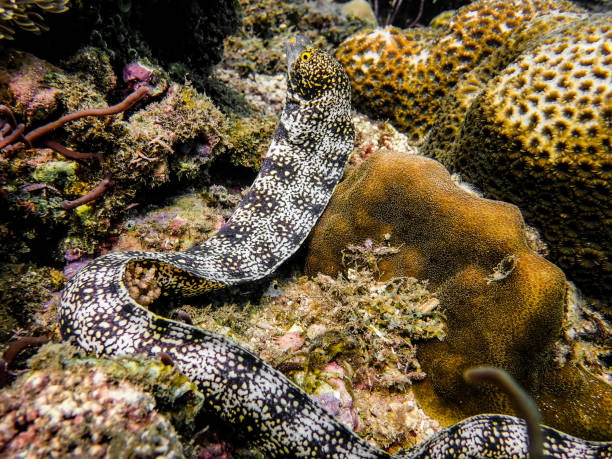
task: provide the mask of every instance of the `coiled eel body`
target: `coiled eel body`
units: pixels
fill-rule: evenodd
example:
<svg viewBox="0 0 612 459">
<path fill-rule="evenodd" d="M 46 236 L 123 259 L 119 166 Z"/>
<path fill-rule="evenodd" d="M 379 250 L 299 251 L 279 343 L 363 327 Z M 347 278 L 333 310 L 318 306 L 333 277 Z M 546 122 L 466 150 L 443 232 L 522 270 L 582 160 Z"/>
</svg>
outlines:
<svg viewBox="0 0 612 459">
<path fill-rule="evenodd" d="M 187 296 L 259 279 L 269 275 L 300 246 L 323 211 L 342 175 L 354 141 L 350 101 L 350 82 L 341 65 L 326 53 L 312 48 L 300 37 L 289 40 L 287 47 L 288 65 L 288 87 L 285 106 L 273 141 L 257 178 L 229 221 L 218 233 L 203 244 L 183 252 L 161 253 L 136 251 L 112 253 L 98 258 L 78 272 L 68 283 L 61 298 L 58 314 L 61 335 L 88 351 L 111 356 L 141 353 L 169 355 L 183 374 L 195 382 L 204 395 L 209 409 L 247 435 L 256 446 L 271 457 L 382 458 L 392 456 L 371 446 L 348 429 L 279 372 L 248 351 L 229 340 L 193 326 L 158 316 L 137 303 L 130 295 L 125 273 L 133 266 L 155 267 L 157 284 L 165 293 Z M 528 453 L 527 431 L 523 420 L 503 415 L 481 415 L 466 420 L 445 430 L 411 450 L 395 457 L 414 458 L 491 457 L 525 457 Z M 544 427 L 544 453 L 555 458 L 593 457 L 612 457 L 612 444 L 589 442 Z"/>
</svg>

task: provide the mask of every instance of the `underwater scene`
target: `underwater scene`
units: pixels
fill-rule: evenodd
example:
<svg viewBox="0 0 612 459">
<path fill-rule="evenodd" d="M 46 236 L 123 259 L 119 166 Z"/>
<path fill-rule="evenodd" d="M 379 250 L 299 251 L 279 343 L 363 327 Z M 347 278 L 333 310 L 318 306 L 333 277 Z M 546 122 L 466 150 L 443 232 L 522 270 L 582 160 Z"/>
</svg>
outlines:
<svg viewBox="0 0 612 459">
<path fill-rule="evenodd" d="M 612 458 L 612 2 L 606 0 L 41 0 L 0 0 L 0 458 L 556 458 Z"/>
</svg>

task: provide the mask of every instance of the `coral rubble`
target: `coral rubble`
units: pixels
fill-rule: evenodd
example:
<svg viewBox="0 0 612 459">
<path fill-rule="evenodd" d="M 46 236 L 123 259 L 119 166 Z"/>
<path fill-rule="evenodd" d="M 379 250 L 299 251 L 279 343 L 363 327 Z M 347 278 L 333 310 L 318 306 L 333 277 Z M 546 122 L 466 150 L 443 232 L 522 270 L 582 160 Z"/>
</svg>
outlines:
<svg viewBox="0 0 612 459">
<path fill-rule="evenodd" d="M 447 319 L 447 338 L 443 341 L 428 341 L 419 346 L 417 356 L 428 378 L 414 387 L 419 400 L 446 423 L 453 423 L 470 415 L 483 412 L 513 412 L 507 398 L 492 388 L 474 388 L 463 381 L 462 372 L 471 366 L 488 365 L 505 369 L 523 385 L 537 401 L 547 424 L 586 438 L 601 439 L 612 437 L 612 427 L 608 414 L 612 409 L 612 387 L 570 364 L 560 369 L 554 367 L 552 353 L 556 339 L 560 337 L 564 311 L 566 281 L 562 271 L 529 248 L 521 215 L 515 206 L 502 202 L 483 199 L 458 187 L 441 164 L 433 160 L 418 156 L 389 152 L 374 155 L 351 173 L 339 186 L 322 218 L 315 228 L 309 245 L 308 270 L 335 275 L 342 267 L 342 248 L 368 237 L 380 241 L 386 240 L 401 249 L 378 264 L 384 277 L 409 276 L 428 280 Z"/>
<path fill-rule="evenodd" d="M 194 324 L 229 337 L 252 350 L 281 371 L 359 434 L 385 448 L 406 448 L 426 439 L 439 429 L 439 424 L 424 414 L 410 393 L 410 385 L 424 377 L 416 355 L 417 342 L 444 339 L 443 320 L 438 300 L 429 293 L 426 283 L 403 277 L 379 281 L 375 279 L 378 264 L 397 249 L 384 245 L 379 246 L 368 241 L 345 249 L 344 262 L 348 269 L 347 273 L 334 278 L 320 274 L 311 279 L 304 276 L 272 281 L 260 303 L 242 306 L 228 302 L 220 308 L 198 309 L 190 306 L 184 307 Z"/>
<path fill-rule="evenodd" d="M 479 0 L 458 10 L 454 15 L 436 27 L 404 30 L 389 28 L 359 33 L 340 45 L 337 55 L 345 65 L 354 84 L 356 102 L 369 112 L 389 119 L 422 146 L 423 153 L 435 157 L 495 198 L 507 200 L 519 205 L 529 223 L 538 227 L 550 248 L 550 256 L 590 295 L 609 298 L 612 275 L 612 235 L 608 222 L 611 210 L 610 176 L 612 168 L 610 157 L 610 76 L 612 72 L 609 43 L 612 31 L 611 14 L 590 14 L 568 2 L 547 0 L 525 1 Z"/>
</svg>

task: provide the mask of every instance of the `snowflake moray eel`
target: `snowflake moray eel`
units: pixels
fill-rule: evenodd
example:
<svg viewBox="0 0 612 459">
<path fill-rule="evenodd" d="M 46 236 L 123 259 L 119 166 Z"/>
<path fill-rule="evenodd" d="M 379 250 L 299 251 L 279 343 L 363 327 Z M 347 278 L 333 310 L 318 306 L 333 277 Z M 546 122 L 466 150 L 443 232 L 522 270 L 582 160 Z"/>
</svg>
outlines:
<svg viewBox="0 0 612 459">
<path fill-rule="evenodd" d="M 525 457 L 529 454 L 526 424 L 518 418 L 500 415 L 478 415 L 446 429 L 409 451 L 392 456 L 370 445 L 348 429 L 278 371 L 245 349 L 225 338 L 196 327 L 156 315 L 137 302 L 130 293 L 127 272 L 135 266 L 154 267 L 157 286 L 167 294 L 187 296 L 263 278 L 269 275 L 301 245 L 322 213 L 343 173 L 354 142 L 350 97 L 350 82 L 342 66 L 328 54 L 314 48 L 303 37 L 294 37 L 287 44 L 288 84 L 285 106 L 275 135 L 258 176 L 232 216 L 220 231 L 203 244 L 182 252 L 164 253 L 133 251 L 112 253 L 99 257 L 81 270 L 69 281 L 61 298 L 58 314 L 61 335 L 87 351 L 111 356 L 141 353 L 169 355 L 182 373 L 195 382 L 205 396 L 208 409 L 247 435 L 254 445 L 271 457 L 385 458 Z M 612 457 L 612 443 L 590 442 L 544 427 L 544 455 L 555 458 Z"/>
</svg>

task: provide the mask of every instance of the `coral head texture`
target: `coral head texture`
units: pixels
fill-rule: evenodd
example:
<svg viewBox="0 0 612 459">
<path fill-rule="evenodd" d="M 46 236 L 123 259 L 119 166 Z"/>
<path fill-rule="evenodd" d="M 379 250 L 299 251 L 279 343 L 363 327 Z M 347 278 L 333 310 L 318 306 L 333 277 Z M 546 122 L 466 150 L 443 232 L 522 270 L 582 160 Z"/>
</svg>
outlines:
<svg viewBox="0 0 612 459">
<path fill-rule="evenodd" d="M 610 174 L 612 169 L 610 146 L 612 107 L 610 40 L 612 32 L 612 15 L 592 14 L 564 1 L 480 0 L 460 9 L 447 21 L 436 27 L 402 30 L 392 28 L 358 33 L 340 46 L 338 56 L 347 69 L 354 85 L 356 102 L 367 111 L 389 119 L 422 146 L 422 152 L 437 159 L 484 190 L 488 196 L 509 201 L 520 207 L 529 223 L 538 227 L 551 250 L 551 257 L 587 294 L 605 299 L 610 297 L 612 273 Z"/>
<path fill-rule="evenodd" d="M 428 375 L 425 381 L 415 386 L 416 394 L 429 414 L 439 415 L 444 423 L 452 424 L 468 416 L 484 412 L 513 412 L 510 401 L 494 388 L 474 388 L 463 381 L 462 373 L 469 367 L 487 365 L 504 369 L 520 382 L 536 400 L 547 424 L 583 437 L 601 440 L 612 436 L 612 426 L 608 415 L 612 409 L 612 387 L 570 364 L 560 370 L 552 367 L 552 347 L 560 335 L 564 312 L 566 281 L 562 271 L 536 253 L 528 246 L 522 217 L 517 207 L 507 203 L 481 198 L 458 187 L 440 163 L 424 157 L 399 153 L 375 154 L 352 172 L 339 186 L 321 220 L 314 229 L 307 258 L 309 271 L 333 275 L 342 269 L 342 248 L 368 238 L 380 241 L 384 240 L 401 249 L 378 264 L 384 277 L 410 276 L 429 280 L 431 289 L 440 300 L 440 307 L 447 317 L 447 338 L 443 341 L 428 341 L 419 345 L 418 356 L 423 369 Z"/>
</svg>

